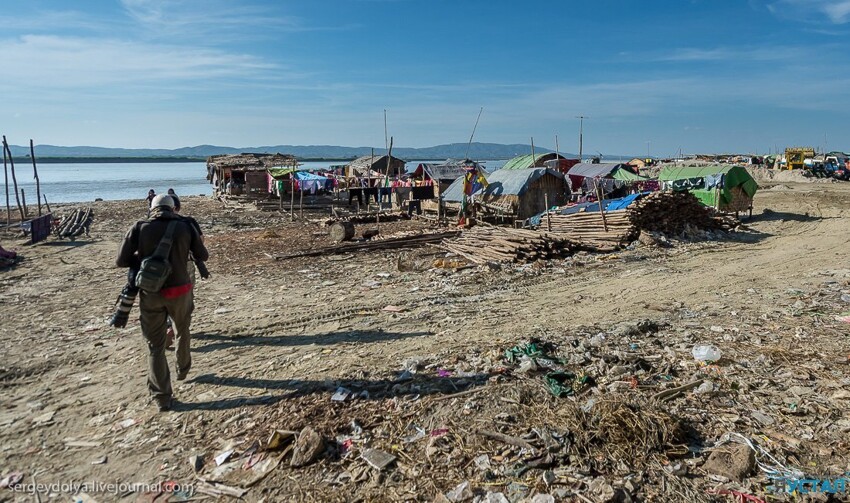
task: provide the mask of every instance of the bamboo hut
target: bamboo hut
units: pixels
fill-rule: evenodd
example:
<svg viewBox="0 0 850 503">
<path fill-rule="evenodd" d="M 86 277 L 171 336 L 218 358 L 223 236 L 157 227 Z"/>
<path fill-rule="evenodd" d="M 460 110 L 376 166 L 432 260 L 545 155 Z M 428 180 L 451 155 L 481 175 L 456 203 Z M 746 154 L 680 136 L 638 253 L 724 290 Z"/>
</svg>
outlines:
<svg viewBox="0 0 850 503">
<path fill-rule="evenodd" d="M 474 161 L 468 160 L 458 160 L 448 159 L 443 164 L 425 163 L 420 163 L 414 171 L 409 175 L 414 179 L 426 181 L 430 181 L 435 187 L 435 196 L 442 194 L 456 180 L 463 177 L 466 173 L 466 168 L 470 166 L 474 166 L 484 171 L 482 166 Z"/>
<path fill-rule="evenodd" d="M 207 159 L 207 178 L 215 189 L 215 195 L 238 195 L 267 197 L 269 192 L 269 187 L 267 171 L 269 168 L 293 166 L 297 166 L 297 161 L 295 157 L 289 154 L 247 153 L 239 154 L 225 154 L 212 156 Z"/>
<path fill-rule="evenodd" d="M 347 177 L 369 177 L 373 176 L 377 173 L 381 176 L 388 176 L 392 177 L 404 175 L 406 161 L 395 157 L 391 155 L 389 162 L 386 154 L 382 155 L 369 155 L 360 157 L 350 162 L 346 167 L 345 173 Z"/>
</svg>

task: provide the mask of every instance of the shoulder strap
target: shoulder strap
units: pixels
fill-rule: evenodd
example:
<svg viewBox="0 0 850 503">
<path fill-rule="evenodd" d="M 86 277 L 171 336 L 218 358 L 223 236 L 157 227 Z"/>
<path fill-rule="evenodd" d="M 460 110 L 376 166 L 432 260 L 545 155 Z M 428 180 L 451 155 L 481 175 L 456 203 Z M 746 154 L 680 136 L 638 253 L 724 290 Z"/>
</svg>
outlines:
<svg viewBox="0 0 850 503">
<path fill-rule="evenodd" d="M 169 222 L 169 223 L 165 233 L 161 239 L 157 247 L 152 256 L 164 259 L 168 257 L 173 240 L 173 236 L 176 225 L 178 221 L 174 219 Z"/>
</svg>

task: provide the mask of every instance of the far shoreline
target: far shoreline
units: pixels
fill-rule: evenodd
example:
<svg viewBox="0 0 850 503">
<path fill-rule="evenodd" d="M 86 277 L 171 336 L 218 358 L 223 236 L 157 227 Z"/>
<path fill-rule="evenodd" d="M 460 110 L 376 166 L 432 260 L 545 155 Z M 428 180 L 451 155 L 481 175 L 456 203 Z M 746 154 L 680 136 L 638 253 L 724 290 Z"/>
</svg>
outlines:
<svg viewBox="0 0 850 503">
<path fill-rule="evenodd" d="M 42 157 L 36 156 L 36 164 L 70 164 L 81 163 L 95 164 L 99 163 L 106 164 L 137 163 L 185 163 L 206 162 L 208 157 L 151 157 Z M 355 158 L 298 158 L 298 162 L 327 162 L 348 163 Z M 21 165 L 25 164 L 30 165 L 32 162 L 29 156 L 23 157 L 14 157 L 14 163 Z M 405 162 L 414 162 L 433 161 L 433 159 L 410 159 Z M 506 159 L 486 159 L 489 161 L 498 161 Z"/>
</svg>

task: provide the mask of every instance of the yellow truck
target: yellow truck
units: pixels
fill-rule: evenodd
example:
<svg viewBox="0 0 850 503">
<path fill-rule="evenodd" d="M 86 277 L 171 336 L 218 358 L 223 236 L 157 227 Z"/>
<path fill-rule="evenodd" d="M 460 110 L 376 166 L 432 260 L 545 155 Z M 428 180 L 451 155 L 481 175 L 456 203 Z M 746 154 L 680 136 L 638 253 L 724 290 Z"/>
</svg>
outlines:
<svg viewBox="0 0 850 503">
<path fill-rule="evenodd" d="M 815 153 L 814 149 L 810 147 L 794 147 L 792 148 L 786 148 L 785 153 L 786 169 L 804 169 L 805 165 L 804 162 L 806 158 L 810 159 L 814 157 Z"/>
</svg>

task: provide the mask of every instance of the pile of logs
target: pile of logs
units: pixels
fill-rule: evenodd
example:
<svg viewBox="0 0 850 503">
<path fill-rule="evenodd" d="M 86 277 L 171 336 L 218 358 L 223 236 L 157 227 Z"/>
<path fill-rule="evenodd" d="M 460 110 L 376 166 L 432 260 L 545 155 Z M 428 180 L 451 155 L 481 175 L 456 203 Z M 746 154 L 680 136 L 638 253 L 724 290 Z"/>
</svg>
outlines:
<svg viewBox="0 0 850 503">
<path fill-rule="evenodd" d="M 565 215 L 555 214 L 544 216 L 540 226 L 541 230 L 546 230 L 553 233 L 581 243 L 584 249 L 599 251 L 612 251 L 626 245 L 638 237 L 639 231 L 632 223 L 626 211 L 606 212 L 603 220 L 603 215 L 597 212 L 582 212 Z"/>
<path fill-rule="evenodd" d="M 653 231 L 674 235 L 684 232 L 688 227 L 703 230 L 731 230 L 741 224 L 738 220 L 728 215 L 719 214 L 712 209 L 701 204 L 693 194 L 686 192 L 666 192 L 655 192 L 640 199 L 627 210 L 631 223 L 640 230 Z"/>
<path fill-rule="evenodd" d="M 80 235 L 84 233 L 88 237 L 90 226 L 93 221 L 94 216 L 91 208 L 84 209 L 78 208 L 71 213 L 63 217 L 60 222 L 55 228 L 54 233 L 57 237 L 64 238 L 72 238 Z"/>
<path fill-rule="evenodd" d="M 444 241 L 441 245 L 442 248 L 465 258 L 471 262 L 478 264 L 483 264 L 489 262 L 525 262 L 539 260 L 545 260 L 564 257 L 569 255 L 580 248 L 579 244 L 562 235 L 542 233 L 538 231 L 479 225 L 463 232 L 461 236 Z"/>
</svg>

